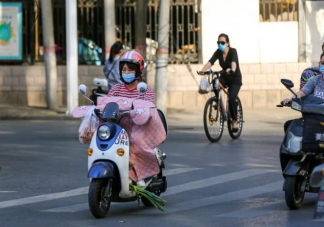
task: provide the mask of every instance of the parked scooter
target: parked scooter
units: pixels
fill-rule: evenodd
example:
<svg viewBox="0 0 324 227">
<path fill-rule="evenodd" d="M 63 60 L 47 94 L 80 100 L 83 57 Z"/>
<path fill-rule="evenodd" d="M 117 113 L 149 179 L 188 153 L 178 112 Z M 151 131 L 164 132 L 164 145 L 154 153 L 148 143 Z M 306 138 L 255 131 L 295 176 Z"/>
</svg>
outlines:
<svg viewBox="0 0 324 227">
<path fill-rule="evenodd" d="M 108 82 L 107 79 L 94 78 L 93 81 L 93 85 L 97 86 L 97 88 L 94 88 L 91 93 L 90 98 L 93 101 L 94 105 L 97 105 L 97 98 L 100 96 L 107 96 L 108 92 Z M 103 89 L 103 87 L 106 87 L 107 89 Z"/>
<path fill-rule="evenodd" d="M 111 202 L 125 202 L 134 201 L 138 198 L 135 193 L 131 191 L 129 185 L 132 184 L 137 184 L 129 178 L 129 168 L 137 163 L 130 163 L 130 141 L 129 136 L 125 129 L 119 125 L 123 118 L 131 115 L 131 110 L 121 111 L 120 105 L 120 101 L 125 102 L 130 101 L 130 99 L 118 97 L 105 97 L 106 104 L 102 112 L 95 111 L 101 122 L 102 122 L 94 133 L 89 147 L 87 151 L 88 155 L 88 178 L 90 178 L 90 185 L 88 195 L 88 201 L 90 210 L 94 217 L 103 219 L 109 210 Z M 160 171 L 157 175 L 144 179 L 146 185 L 145 189 L 157 195 L 159 195 L 167 190 L 167 183 L 166 178 L 163 174 L 164 162 L 166 155 L 161 152 L 159 148 L 155 148 L 156 158 Z M 162 124 L 162 129 L 167 131 L 167 124 L 163 112 L 158 110 L 158 118 L 161 118 Z M 80 111 L 87 112 L 88 106 L 77 107 L 73 114 L 74 117 L 81 117 Z M 137 88 L 141 93 L 145 94 L 147 90 L 147 85 L 141 82 Z M 79 90 L 84 97 L 89 100 L 87 96 L 87 89 L 85 85 L 80 85 Z M 145 206 L 152 206 L 151 202 L 144 197 L 140 197 Z"/>
<path fill-rule="evenodd" d="M 307 96 L 300 98 L 293 98 L 291 103 L 277 105 L 277 107 L 287 106 L 302 113 L 303 118 L 292 120 L 285 132 L 285 136 L 280 148 L 280 159 L 283 176 L 285 179 L 283 189 L 285 192 L 285 198 L 287 206 L 291 209 L 299 209 L 303 203 L 305 192 L 310 192 L 317 193 L 320 188 L 310 185 L 310 175 L 314 168 L 322 163 L 324 159 L 324 105 L 324 100 L 313 96 Z M 291 80 L 281 79 L 281 83 L 297 97 L 295 93 L 291 89 L 294 85 Z"/>
</svg>

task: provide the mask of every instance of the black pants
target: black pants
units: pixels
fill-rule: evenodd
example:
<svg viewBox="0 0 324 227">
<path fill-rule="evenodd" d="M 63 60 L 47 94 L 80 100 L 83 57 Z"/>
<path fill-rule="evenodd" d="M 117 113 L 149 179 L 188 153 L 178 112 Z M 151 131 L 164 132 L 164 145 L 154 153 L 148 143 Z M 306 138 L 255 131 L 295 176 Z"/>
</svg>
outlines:
<svg viewBox="0 0 324 227">
<path fill-rule="evenodd" d="M 222 75 L 220 78 L 220 80 L 221 84 L 226 87 L 228 87 L 229 101 L 229 108 L 232 120 L 238 121 L 237 120 L 237 106 L 236 99 L 238 95 L 240 89 L 242 85 L 238 83 L 230 83 L 226 82 Z"/>
</svg>

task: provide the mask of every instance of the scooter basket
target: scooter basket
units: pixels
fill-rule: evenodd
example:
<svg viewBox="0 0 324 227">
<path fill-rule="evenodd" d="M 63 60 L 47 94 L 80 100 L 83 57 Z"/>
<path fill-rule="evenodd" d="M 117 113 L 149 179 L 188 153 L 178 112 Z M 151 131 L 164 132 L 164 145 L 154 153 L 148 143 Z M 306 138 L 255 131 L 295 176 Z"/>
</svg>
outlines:
<svg viewBox="0 0 324 227">
<path fill-rule="evenodd" d="M 305 113 L 303 114 L 304 122 L 303 136 L 302 145 L 302 149 L 303 151 L 319 153 L 324 153 L 324 115 L 318 114 L 309 113 Z"/>
</svg>

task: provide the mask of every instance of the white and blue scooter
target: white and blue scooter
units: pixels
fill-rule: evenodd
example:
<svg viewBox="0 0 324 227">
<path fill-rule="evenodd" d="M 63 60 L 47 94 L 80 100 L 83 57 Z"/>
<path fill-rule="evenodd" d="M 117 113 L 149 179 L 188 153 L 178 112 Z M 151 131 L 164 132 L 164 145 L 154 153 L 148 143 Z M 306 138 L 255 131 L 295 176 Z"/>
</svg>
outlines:
<svg viewBox="0 0 324 227">
<path fill-rule="evenodd" d="M 135 193 L 129 189 L 129 184 L 135 183 L 130 180 L 129 175 L 129 156 L 130 148 L 129 137 L 126 131 L 119 124 L 120 120 L 130 112 L 125 110 L 119 117 L 119 107 L 117 103 L 111 102 L 105 106 L 103 113 L 100 113 L 96 110 L 97 115 L 103 122 L 94 133 L 89 147 L 87 151 L 88 155 L 88 177 L 91 180 L 88 195 L 88 202 L 91 213 L 97 218 L 101 218 L 105 217 L 110 207 L 111 202 L 125 202 L 134 201 L 138 198 Z M 162 168 L 164 168 L 164 160 L 167 156 L 157 148 L 155 148 L 157 160 L 160 166 L 160 173 L 148 179 L 143 180 L 148 183 L 145 189 L 158 195 L 166 191 L 167 185 L 166 177 L 162 173 Z M 79 86 L 79 93 L 89 100 L 87 96 L 87 88 L 84 84 Z M 146 93 L 147 84 L 141 82 L 137 89 L 142 93 Z M 164 114 L 160 111 L 158 111 L 166 131 L 167 125 Z M 152 205 L 146 198 L 142 197 L 141 200 L 147 207 Z"/>
</svg>

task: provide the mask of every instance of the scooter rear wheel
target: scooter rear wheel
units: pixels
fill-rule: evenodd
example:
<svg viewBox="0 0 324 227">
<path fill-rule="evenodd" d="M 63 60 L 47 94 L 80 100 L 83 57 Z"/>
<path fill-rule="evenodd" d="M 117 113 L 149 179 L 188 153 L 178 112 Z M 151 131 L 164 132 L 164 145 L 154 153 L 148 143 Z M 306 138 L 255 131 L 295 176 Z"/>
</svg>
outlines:
<svg viewBox="0 0 324 227">
<path fill-rule="evenodd" d="M 285 197 L 286 203 L 289 208 L 293 210 L 299 209 L 300 208 L 302 204 L 304 199 L 305 191 L 303 192 L 301 191 L 304 180 L 303 178 L 294 176 L 286 176 L 285 181 Z"/>
<path fill-rule="evenodd" d="M 105 198 L 104 195 L 107 187 L 112 187 L 111 183 L 110 182 L 108 186 L 108 179 L 92 179 L 92 180 L 90 184 L 88 195 L 88 201 L 90 210 L 93 216 L 97 218 L 104 218 L 108 212 L 110 207 L 111 202 L 111 198 L 109 197 Z"/>
</svg>

